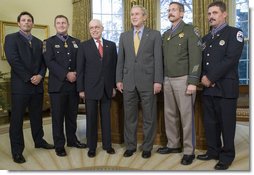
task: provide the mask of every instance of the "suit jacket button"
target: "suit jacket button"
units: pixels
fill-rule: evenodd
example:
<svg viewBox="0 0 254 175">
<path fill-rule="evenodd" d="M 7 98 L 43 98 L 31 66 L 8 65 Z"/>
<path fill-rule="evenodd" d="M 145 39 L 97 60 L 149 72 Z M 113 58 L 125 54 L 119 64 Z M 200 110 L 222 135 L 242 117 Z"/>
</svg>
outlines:
<svg viewBox="0 0 254 175">
<path fill-rule="evenodd" d="M 206 62 L 206 65 L 209 65 L 209 62 Z"/>
<path fill-rule="evenodd" d="M 209 52 L 207 55 L 208 56 L 210 56 Z"/>
</svg>

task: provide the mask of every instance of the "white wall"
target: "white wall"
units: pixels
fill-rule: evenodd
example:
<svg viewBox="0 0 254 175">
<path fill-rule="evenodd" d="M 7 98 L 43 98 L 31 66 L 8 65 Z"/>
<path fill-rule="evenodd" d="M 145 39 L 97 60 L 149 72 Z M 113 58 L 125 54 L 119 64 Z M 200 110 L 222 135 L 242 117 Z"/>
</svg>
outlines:
<svg viewBox="0 0 254 175">
<path fill-rule="evenodd" d="M 54 20 L 55 16 L 61 14 L 66 16 L 69 20 L 70 24 L 72 24 L 72 15 L 73 11 L 72 4 L 72 0 L 0 0 L 0 19 L 1 21 L 5 21 L 16 22 L 17 20 L 17 16 L 23 11 L 27 11 L 31 13 L 33 15 L 34 19 L 34 23 L 37 24 L 48 25 L 49 27 L 49 36 L 51 36 L 55 34 L 54 24 Z M 9 72 L 10 68 L 7 62 L 7 61 L 0 59 L 0 71 L 5 72 Z M 72 25 L 70 25 L 69 32 L 70 36 L 71 35 L 72 29 Z M 4 50 L 0 50 L 0 52 L 3 51 Z"/>
</svg>

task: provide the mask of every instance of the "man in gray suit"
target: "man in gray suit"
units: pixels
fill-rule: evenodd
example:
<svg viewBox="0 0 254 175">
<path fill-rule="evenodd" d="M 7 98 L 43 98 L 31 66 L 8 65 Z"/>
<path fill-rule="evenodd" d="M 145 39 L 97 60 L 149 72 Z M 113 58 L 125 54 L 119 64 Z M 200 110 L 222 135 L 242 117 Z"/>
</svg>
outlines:
<svg viewBox="0 0 254 175">
<path fill-rule="evenodd" d="M 156 130 L 156 94 L 160 92 L 162 87 L 163 77 L 162 48 L 162 44 L 160 32 L 144 27 L 144 23 L 147 18 L 147 12 L 145 8 L 136 4 L 131 10 L 131 22 L 133 26 L 132 30 L 122 33 L 120 37 L 116 75 L 117 89 L 123 94 L 124 106 L 124 138 L 126 147 L 126 151 L 124 153 L 124 157 L 131 157 L 135 151 L 136 153 L 137 140 L 136 135 L 138 119 L 138 102 L 141 101 L 143 113 L 143 122 L 144 140 L 142 146 L 143 151 L 142 156 L 143 158 L 147 158 L 151 157 L 151 149 L 152 151 Z"/>
</svg>

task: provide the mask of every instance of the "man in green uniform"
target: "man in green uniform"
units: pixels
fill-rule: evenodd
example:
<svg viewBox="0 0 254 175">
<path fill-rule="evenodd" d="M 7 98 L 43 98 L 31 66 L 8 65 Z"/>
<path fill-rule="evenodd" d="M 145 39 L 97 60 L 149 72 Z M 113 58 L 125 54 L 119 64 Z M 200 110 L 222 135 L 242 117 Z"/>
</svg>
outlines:
<svg viewBox="0 0 254 175">
<path fill-rule="evenodd" d="M 184 154 L 180 164 L 187 165 L 191 164 L 195 157 L 194 153 L 195 147 L 195 138 L 194 115 L 193 105 L 195 100 L 196 92 L 196 86 L 199 82 L 201 69 L 201 43 L 199 33 L 197 28 L 195 28 L 191 25 L 184 23 L 182 19 L 184 15 L 184 7 L 181 3 L 175 2 L 170 2 L 168 12 L 168 17 L 173 26 L 163 34 L 163 43 L 164 65 L 164 105 L 165 125 L 168 142 L 166 147 L 159 148 L 157 152 L 161 154 L 177 153 L 182 152 L 180 137 L 180 122 L 183 130 L 183 152 Z"/>
</svg>

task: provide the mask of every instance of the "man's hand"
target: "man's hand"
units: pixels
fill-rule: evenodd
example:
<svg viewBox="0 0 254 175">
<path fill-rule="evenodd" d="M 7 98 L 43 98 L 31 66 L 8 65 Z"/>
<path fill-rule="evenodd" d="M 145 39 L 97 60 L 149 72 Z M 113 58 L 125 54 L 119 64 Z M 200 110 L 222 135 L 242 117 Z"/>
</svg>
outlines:
<svg viewBox="0 0 254 175">
<path fill-rule="evenodd" d="M 113 90 L 112 97 L 115 97 L 116 93 L 116 89 L 114 87 Z"/>
<path fill-rule="evenodd" d="M 156 94 L 160 92 L 162 88 L 162 85 L 159 83 L 154 83 L 154 94 Z"/>
<path fill-rule="evenodd" d="M 35 75 L 30 78 L 32 79 L 30 79 L 32 84 L 37 85 L 39 84 L 42 79 L 42 76 L 38 74 L 39 75 Z"/>
<path fill-rule="evenodd" d="M 123 92 L 123 83 L 121 82 L 117 82 L 116 87 L 117 85 L 117 90 L 121 92 L 122 94 Z"/>
<path fill-rule="evenodd" d="M 191 95 L 195 93 L 197 88 L 197 86 L 195 85 L 190 84 L 187 86 L 186 93 L 187 95 Z"/>
<path fill-rule="evenodd" d="M 66 76 L 68 81 L 72 83 L 76 81 L 76 72 L 68 72 Z"/>
<path fill-rule="evenodd" d="M 206 87 L 210 87 L 211 85 L 211 81 L 206 77 L 208 76 L 204 75 L 201 80 L 201 83 Z"/>
<path fill-rule="evenodd" d="M 85 99 L 85 93 L 86 92 L 83 91 L 79 92 L 79 94 L 80 98 Z"/>
</svg>

